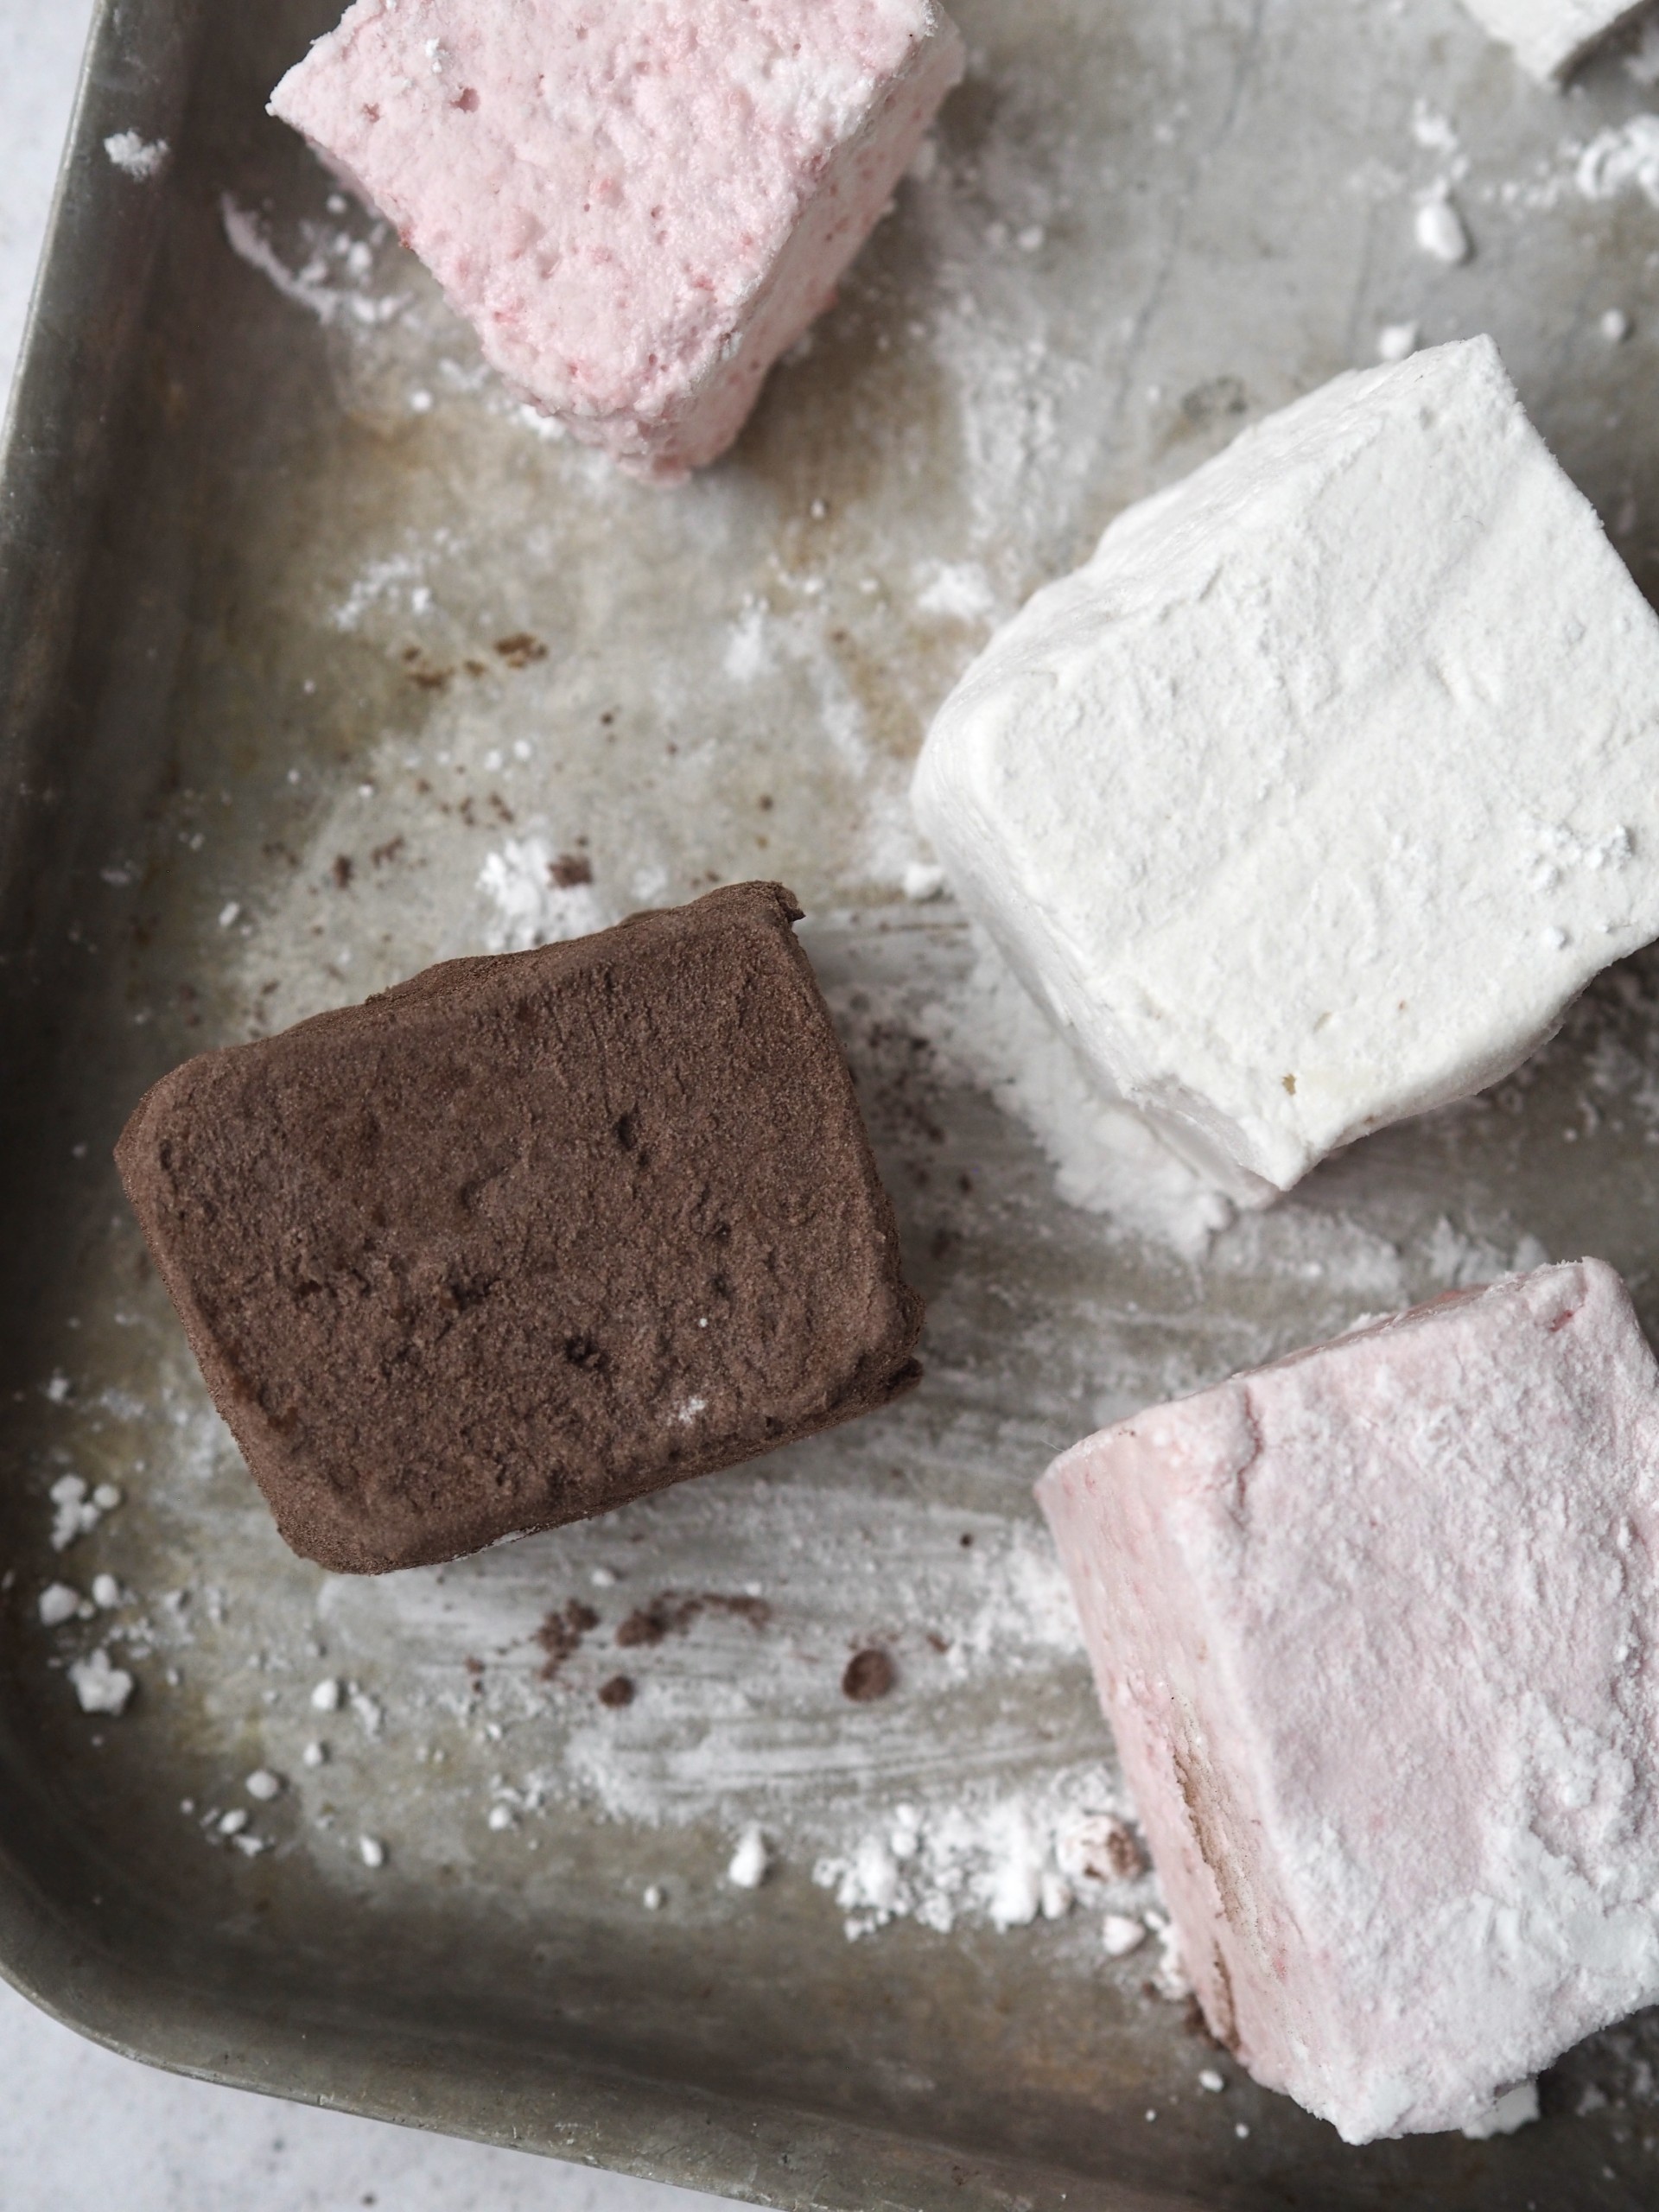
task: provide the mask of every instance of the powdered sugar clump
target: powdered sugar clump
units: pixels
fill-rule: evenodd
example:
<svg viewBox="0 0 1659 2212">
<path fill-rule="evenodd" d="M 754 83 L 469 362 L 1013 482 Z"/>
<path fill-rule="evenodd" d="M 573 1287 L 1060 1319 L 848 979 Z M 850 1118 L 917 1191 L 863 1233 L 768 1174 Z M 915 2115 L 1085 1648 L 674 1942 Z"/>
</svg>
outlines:
<svg viewBox="0 0 1659 2212">
<path fill-rule="evenodd" d="M 486 949 L 492 953 L 519 950 L 578 938 L 605 927 L 613 918 L 606 912 L 580 867 L 556 855 L 546 837 L 533 834 L 518 840 L 510 839 L 486 857 L 477 881 L 493 911 L 483 933 Z"/>
<path fill-rule="evenodd" d="M 833 1892 L 850 1941 L 907 1916 L 939 1933 L 948 1933 L 960 1919 L 979 1920 L 1003 1930 L 1063 1917 L 1077 1904 L 1096 1908 L 1109 1898 L 1115 1920 L 1141 1928 L 1125 1908 L 1147 1903 L 1156 1894 L 1141 1864 L 1127 1859 L 1118 1870 L 1078 1847 L 1077 1838 L 1106 1822 L 1122 1829 L 1116 1812 L 1103 1809 L 1122 1802 L 1122 1789 L 1103 1768 L 1065 1771 L 1017 1793 L 973 1790 L 942 1802 L 902 1801 L 841 1848 L 820 1855 L 812 1871 L 815 1882 Z M 1135 1946 L 1120 1936 L 1107 1955 L 1123 1956 Z"/>
<path fill-rule="evenodd" d="M 1592 200 L 1611 200 L 1630 188 L 1638 189 L 1655 207 L 1659 207 L 1659 115 L 1643 112 L 1629 118 L 1624 124 L 1604 129 L 1581 150 L 1573 172 L 1575 186 L 1582 196 Z"/>
<path fill-rule="evenodd" d="M 133 1676 L 124 1669 L 113 1666 L 107 1650 L 100 1646 L 85 1659 L 73 1662 L 67 1670 L 81 1710 L 86 1713 L 118 1716 L 124 1713 L 136 1687 Z"/>
<path fill-rule="evenodd" d="M 109 135 L 104 141 L 104 149 L 111 164 L 136 181 L 146 181 L 159 175 L 168 161 L 170 149 L 166 140 L 147 142 L 137 132 L 130 130 Z"/>
<path fill-rule="evenodd" d="M 41 1591 L 38 1602 L 38 1617 L 42 1625 L 48 1627 L 59 1626 L 77 1617 L 83 1601 L 79 1592 L 72 1586 L 61 1582 L 54 1582 Z"/>
<path fill-rule="evenodd" d="M 976 562 L 952 563 L 929 562 L 919 573 L 922 584 L 915 603 L 919 613 L 966 623 L 984 623 L 998 613 L 997 595 L 982 566 Z"/>
<path fill-rule="evenodd" d="M 122 1501 L 120 1491 L 112 1484 L 100 1484 L 94 1487 L 78 1476 L 67 1473 L 55 1479 L 48 1493 L 54 1508 L 51 1542 L 54 1551 L 65 1551 L 80 1536 L 96 1529 L 103 1515 L 118 1508 Z"/>
<path fill-rule="evenodd" d="M 770 1854 L 764 1833 L 758 1824 L 751 1824 L 742 1832 L 727 1870 L 727 1879 L 733 1886 L 745 1890 L 757 1890 L 765 1880 L 770 1866 Z"/>
</svg>

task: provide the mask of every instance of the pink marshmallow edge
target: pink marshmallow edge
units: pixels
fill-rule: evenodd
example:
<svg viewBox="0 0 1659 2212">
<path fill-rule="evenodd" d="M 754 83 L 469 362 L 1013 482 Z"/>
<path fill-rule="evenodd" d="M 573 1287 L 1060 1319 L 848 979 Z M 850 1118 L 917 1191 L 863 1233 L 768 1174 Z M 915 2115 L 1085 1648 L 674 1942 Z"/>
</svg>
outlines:
<svg viewBox="0 0 1659 2212">
<path fill-rule="evenodd" d="M 1104 1430 L 1058 1457 L 1036 1486 L 1076 1599 L 1093 1669 L 1207 2022 L 1261 2083 L 1292 2094 L 1353 2141 L 1478 2121 L 1499 2094 L 1599 2027 L 1659 1998 L 1659 1374 L 1617 1274 L 1590 1259 L 1454 1295 Z"/>
<path fill-rule="evenodd" d="M 504 0 L 493 12 L 470 0 L 357 0 L 275 89 L 270 111 L 302 132 L 330 168 L 395 226 L 477 332 L 486 358 L 518 393 L 640 479 L 672 485 L 726 450 L 751 412 L 768 370 L 830 303 L 839 279 L 880 216 L 943 99 L 963 72 L 962 40 L 931 0 Z"/>
</svg>

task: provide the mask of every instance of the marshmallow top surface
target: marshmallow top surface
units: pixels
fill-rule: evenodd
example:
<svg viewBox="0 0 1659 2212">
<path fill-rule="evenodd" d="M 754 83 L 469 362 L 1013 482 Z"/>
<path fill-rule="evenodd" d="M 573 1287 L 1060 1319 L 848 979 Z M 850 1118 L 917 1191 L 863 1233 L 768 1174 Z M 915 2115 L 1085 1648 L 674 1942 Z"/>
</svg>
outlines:
<svg viewBox="0 0 1659 2212">
<path fill-rule="evenodd" d="M 661 417 L 718 370 L 836 152 L 880 118 L 893 83 L 939 50 L 925 114 L 897 117 L 913 144 L 938 98 L 960 73 L 960 41 L 931 0 L 357 0 L 334 31 L 319 41 L 272 94 L 271 111 L 302 131 L 391 219 L 478 330 L 492 363 L 554 411 L 579 418 Z M 823 239 L 833 276 L 858 240 Z"/>
<path fill-rule="evenodd" d="M 1206 2013 L 1258 2077 L 1333 2122 L 1348 2140 L 1476 2123 L 1497 2094 L 1599 2026 L 1659 1997 L 1659 1375 L 1617 1275 L 1589 1260 L 1463 1293 L 1102 1432 L 1059 1458 L 1038 1485 L 1077 1597 L 1100 1688 Z"/>
<path fill-rule="evenodd" d="M 1470 11 L 1491 35 L 1512 47 L 1522 67 L 1539 81 L 1548 83 L 1564 79 L 1595 44 L 1644 6 L 1647 0 L 1464 0 Z"/>
<path fill-rule="evenodd" d="M 1085 568 L 1038 593 L 969 670 L 930 730 L 912 787 L 916 811 L 960 891 L 1103 1082 L 1165 1121 L 1248 1199 L 1287 1187 L 1324 1154 L 1369 1130 L 1484 1086 L 1525 1058 L 1599 969 L 1659 932 L 1659 625 L 1580 495 L 1530 427 L 1490 340 L 1478 338 L 1338 380 L 1264 421 L 1187 479 L 1121 514 Z"/>
</svg>

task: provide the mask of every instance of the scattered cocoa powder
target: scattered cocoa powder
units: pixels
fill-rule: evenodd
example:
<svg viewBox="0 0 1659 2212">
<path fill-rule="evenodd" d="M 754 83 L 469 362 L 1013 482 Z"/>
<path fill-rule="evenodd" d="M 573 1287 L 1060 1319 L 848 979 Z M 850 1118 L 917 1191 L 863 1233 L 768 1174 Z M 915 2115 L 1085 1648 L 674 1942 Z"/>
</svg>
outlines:
<svg viewBox="0 0 1659 2212">
<path fill-rule="evenodd" d="M 569 1599 L 563 1609 L 550 1611 L 533 1637 L 547 1656 L 540 1674 L 543 1680 L 552 1680 L 564 1663 L 579 1648 L 585 1635 L 599 1625 L 600 1616 L 588 1605 L 578 1599 Z"/>
<path fill-rule="evenodd" d="M 772 1610 L 766 1600 L 748 1596 L 708 1592 L 687 1595 L 664 1591 L 630 1614 L 618 1627 L 614 1642 L 623 1648 L 660 1643 L 668 1635 L 684 1633 L 705 1610 L 721 1611 L 746 1620 L 759 1631 L 770 1623 Z"/>
<path fill-rule="evenodd" d="M 494 650 L 511 667 L 520 671 L 531 663 L 545 659 L 549 650 L 544 643 L 530 632 L 518 632 L 495 641 Z"/>
</svg>

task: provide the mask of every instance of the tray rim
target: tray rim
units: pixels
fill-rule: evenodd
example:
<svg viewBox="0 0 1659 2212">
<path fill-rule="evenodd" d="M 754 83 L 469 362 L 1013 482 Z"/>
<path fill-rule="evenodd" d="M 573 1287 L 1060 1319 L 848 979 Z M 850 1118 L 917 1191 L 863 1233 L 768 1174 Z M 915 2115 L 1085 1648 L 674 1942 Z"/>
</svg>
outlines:
<svg viewBox="0 0 1659 2212">
<path fill-rule="evenodd" d="M 364 2053 L 362 2028 L 206 1999 L 185 1983 L 162 1984 L 136 1973 L 90 1929 L 78 1929 L 21 1874 L 0 1833 L 0 1978 L 60 2024 L 127 2059 L 188 2078 L 793 2212 L 897 2212 L 897 2208 L 985 2208 L 985 2212 L 1032 2212 L 1045 2200 L 1106 2212 L 1198 2212 L 1194 2200 L 1058 2168 L 1038 2168 L 760 2099 L 747 2099 L 568 2059 L 560 2067 L 505 2037 L 495 2045 L 419 2031 Z"/>
</svg>

